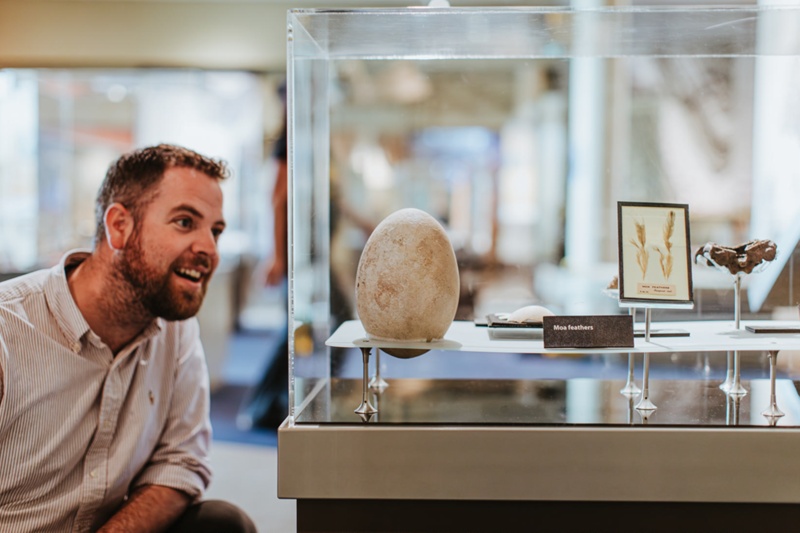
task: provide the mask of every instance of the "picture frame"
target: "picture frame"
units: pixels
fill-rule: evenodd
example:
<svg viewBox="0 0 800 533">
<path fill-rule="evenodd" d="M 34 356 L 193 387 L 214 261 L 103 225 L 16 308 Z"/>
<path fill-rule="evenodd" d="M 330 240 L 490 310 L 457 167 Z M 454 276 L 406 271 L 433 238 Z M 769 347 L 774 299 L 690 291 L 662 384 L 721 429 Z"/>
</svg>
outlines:
<svg viewBox="0 0 800 533">
<path fill-rule="evenodd" d="M 619 201 L 617 205 L 618 214 L 619 302 L 620 307 L 656 307 L 693 308 L 692 260 L 689 224 L 689 209 L 687 204 L 632 202 Z"/>
</svg>

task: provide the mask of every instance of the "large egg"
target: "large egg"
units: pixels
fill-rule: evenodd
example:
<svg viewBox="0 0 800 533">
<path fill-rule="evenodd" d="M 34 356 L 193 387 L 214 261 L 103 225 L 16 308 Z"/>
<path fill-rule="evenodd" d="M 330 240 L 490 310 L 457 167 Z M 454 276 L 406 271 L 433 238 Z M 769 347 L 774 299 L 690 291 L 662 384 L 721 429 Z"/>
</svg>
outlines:
<svg viewBox="0 0 800 533">
<path fill-rule="evenodd" d="M 357 310 L 365 331 L 371 339 L 405 342 L 427 342 L 443 338 L 455 316 L 459 297 L 459 276 L 456 257 L 449 239 L 441 225 L 430 215 L 418 209 L 406 208 L 391 214 L 378 225 L 367 241 L 358 265 L 355 295 Z M 386 352 L 399 357 L 408 357 L 418 355 L 426 351 L 390 349 Z"/>
</svg>

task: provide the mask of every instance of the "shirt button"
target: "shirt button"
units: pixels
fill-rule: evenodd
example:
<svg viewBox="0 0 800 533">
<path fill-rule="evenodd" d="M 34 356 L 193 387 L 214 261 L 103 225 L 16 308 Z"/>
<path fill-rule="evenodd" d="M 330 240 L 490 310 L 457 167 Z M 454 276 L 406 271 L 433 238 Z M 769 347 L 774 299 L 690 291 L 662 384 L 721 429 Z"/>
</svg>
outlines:
<svg viewBox="0 0 800 533">
<path fill-rule="evenodd" d="M 96 478 L 96 470 L 92 470 L 89 475 L 90 475 L 91 478 Z"/>
</svg>

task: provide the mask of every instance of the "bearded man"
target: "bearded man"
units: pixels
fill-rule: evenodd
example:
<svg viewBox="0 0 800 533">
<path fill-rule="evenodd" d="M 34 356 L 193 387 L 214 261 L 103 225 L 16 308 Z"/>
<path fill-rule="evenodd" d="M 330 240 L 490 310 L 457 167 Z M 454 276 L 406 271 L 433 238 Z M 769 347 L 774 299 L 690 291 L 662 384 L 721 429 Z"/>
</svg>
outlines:
<svg viewBox="0 0 800 533">
<path fill-rule="evenodd" d="M 249 518 L 235 506 L 221 501 L 200 501 L 211 477 L 208 456 L 211 434 L 209 418 L 209 381 L 196 318 L 210 279 L 219 261 L 217 241 L 224 228 L 220 182 L 228 176 L 224 164 L 178 146 L 160 145 L 125 154 L 111 166 L 100 189 L 96 206 L 97 229 L 93 251 L 71 251 L 53 268 L 28 274 L 0 284 L 0 530 L 6 533 L 50 531 L 69 532 L 256 531 Z"/>
</svg>

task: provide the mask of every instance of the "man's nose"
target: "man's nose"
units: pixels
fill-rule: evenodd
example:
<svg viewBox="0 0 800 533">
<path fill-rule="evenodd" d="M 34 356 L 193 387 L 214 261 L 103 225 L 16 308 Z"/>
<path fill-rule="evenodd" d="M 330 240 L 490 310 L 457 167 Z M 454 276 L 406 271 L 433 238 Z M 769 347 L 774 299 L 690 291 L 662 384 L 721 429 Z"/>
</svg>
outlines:
<svg viewBox="0 0 800 533">
<path fill-rule="evenodd" d="M 199 254 L 204 254 L 214 258 L 217 256 L 218 252 L 217 241 L 214 234 L 211 230 L 199 232 L 193 244 L 193 252 Z"/>
</svg>

